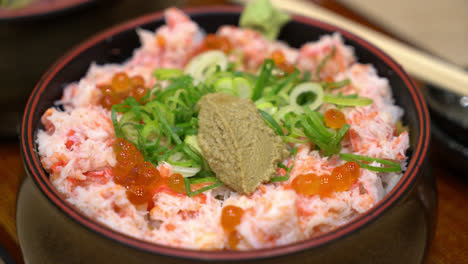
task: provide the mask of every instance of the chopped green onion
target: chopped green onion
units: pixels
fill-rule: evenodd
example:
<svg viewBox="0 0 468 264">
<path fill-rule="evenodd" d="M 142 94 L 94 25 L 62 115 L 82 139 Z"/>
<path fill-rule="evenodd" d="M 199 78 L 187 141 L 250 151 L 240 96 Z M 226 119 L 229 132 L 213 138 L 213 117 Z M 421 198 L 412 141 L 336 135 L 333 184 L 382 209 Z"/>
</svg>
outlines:
<svg viewBox="0 0 468 264">
<path fill-rule="evenodd" d="M 338 154 L 341 149 L 341 142 L 344 136 L 349 128 L 349 125 L 345 124 L 338 133 L 330 131 L 324 124 L 323 117 L 320 113 L 312 111 L 305 107 L 306 115 L 300 116 L 300 125 L 302 126 L 304 134 L 308 137 L 310 141 L 317 145 L 319 148 L 323 150 L 325 155 L 328 156 L 335 154 Z"/>
<path fill-rule="evenodd" d="M 271 178 L 270 182 L 278 182 L 285 181 L 289 180 L 290 176 L 290 173 L 294 167 L 296 158 L 297 150 L 295 147 L 294 149 L 292 149 L 293 162 L 289 168 L 287 167 L 283 164 L 282 163 L 278 164 L 279 167 L 284 169 L 286 170 L 286 174 L 283 176 L 279 176 Z"/>
<path fill-rule="evenodd" d="M 336 47 L 334 45 L 332 49 L 332 50 L 319 64 L 316 70 L 315 75 L 318 80 L 319 78 L 319 76 L 322 69 L 329 60 L 335 55 L 336 51 Z"/>
<path fill-rule="evenodd" d="M 196 162 L 200 163 L 202 162 L 203 158 L 199 156 L 194 152 L 189 148 L 191 147 L 189 147 L 184 144 L 184 147 L 182 148 L 185 153 L 192 159 Z"/>
<path fill-rule="evenodd" d="M 372 171 L 381 172 L 399 172 L 401 171 L 401 167 L 398 163 L 391 161 L 383 159 L 376 158 L 365 156 L 348 153 L 340 153 L 339 156 L 342 160 L 349 161 L 354 161 L 358 163 L 361 167 Z M 370 163 L 374 161 L 387 166 L 380 167 L 372 166 L 362 162 L 362 161 Z"/>
<path fill-rule="evenodd" d="M 242 77 L 234 77 L 233 82 L 235 89 L 237 92 L 237 96 L 241 98 L 250 98 L 252 95 L 253 91 L 253 86 L 251 82 L 246 78 Z"/>
<path fill-rule="evenodd" d="M 272 116 L 274 117 L 276 121 L 280 122 L 283 121 L 287 113 L 300 113 L 303 111 L 300 107 L 296 107 L 291 105 L 287 105 L 287 106 L 282 107 Z"/>
<path fill-rule="evenodd" d="M 195 152 L 200 155 L 203 153 L 198 143 L 197 136 L 193 135 L 189 135 L 185 137 L 184 142 Z"/>
<path fill-rule="evenodd" d="M 117 110 L 116 112 L 114 105 L 111 109 L 111 118 L 113 125 L 115 133 L 118 138 L 123 136 L 121 131 L 120 126 L 117 119 Z"/>
<path fill-rule="evenodd" d="M 329 142 L 332 140 L 328 138 L 324 138 L 318 134 L 314 128 L 309 124 L 305 118 L 303 118 L 300 123 L 301 123 L 304 128 L 304 132 L 306 136 L 310 139 L 310 141 L 317 145 L 321 149 L 325 151 L 326 155 L 330 155 L 333 154 L 334 150 L 333 150 L 332 146 L 329 145 Z"/>
<path fill-rule="evenodd" d="M 180 173 L 184 178 L 191 177 L 195 175 L 199 172 L 200 172 L 201 168 L 200 167 L 196 168 L 192 167 L 186 167 L 176 166 L 172 165 L 172 171 L 176 173 Z"/>
<path fill-rule="evenodd" d="M 344 124 L 342 128 L 339 130 L 334 139 L 334 143 L 337 144 L 342 141 L 342 140 L 346 134 L 350 127 L 350 125 L 346 124 Z"/>
<path fill-rule="evenodd" d="M 346 80 L 335 82 L 324 82 L 321 84 L 324 90 L 333 90 L 341 88 L 350 84 L 351 83 L 349 79 L 344 79 Z"/>
<path fill-rule="evenodd" d="M 228 94 L 237 95 L 236 91 L 234 87 L 233 81 L 231 77 L 225 77 L 218 79 L 215 84 L 215 90 L 219 92 L 224 92 Z"/>
<path fill-rule="evenodd" d="M 217 178 L 213 176 L 214 177 L 211 177 L 195 178 L 191 179 L 191 184 L 196 184 L 208 182 L 216 182 L 217 180 Z"/>
<path fill-rule="evenodd" d="M 345 96 L 336 95 L 330 94 L 325 94 L 323 98 L 324 103 L 325 102 L 330 103 L 337 105 L 350 106 L 366 106 L 372 104 L 373 100 L 369 98 L 363 97 L 352 98 Z"/>
<path fill-rule="evenodd" d="M 214 85 L 216 91 L 224 92 L 237 96 L 241 98 L 249 98 L 252 94 L 252 89 L 253 89 L 252 85 L 249 80 L 243 77 L 239 77 L 227 76 L 228 77 L 224 77 L 217 79 Z"/>
<path fill-rule="evenodd" d="M 179 77 L 184 74 L 183 73 L 180 69 L 172 68 L 159 68 L 154 71 L 153 74 L 157 80 L 167 80 L 172 79 L 178 77 Z"/>
<path fill-rule="evenodd" d="M 204 80 L 209 76 L 216 72 L 218 66 L 221 71 L 224 71 L 228 65 L 228 59 L 224 53 L 218 50 L 210 50 L 212 51 L 207 51 L 198 55 L 190 60 L 185 68 L 185 72 L 193 77 L 196 84 Z"/>
<path fill-rule="evenodd" d="M 178 145 L 182 143 L 182 142 L 178 135 L 175 133 L 173 131 L 161 112 L 157 111 L 156 113 L 159 121 L 164 129 L 168 132 L 171 137 L 175 142 Z"/>
<path fill-rule="evenodd" d="M 210 171 L 202 171 L 198 173 L 194 177 L 188 178 L 184 178 L 184 183 L 187 196 L 192 197 L 199 194 L 209 190 L 220 186 L 224 184 L 223 183 L 219 181 L 215 176 L 214 178 L 214 173 Z M 214 183 L 208 186 L 203 187 L 195 191 L 191 191 L 191 185 L 193 184 L 204 183 L 206 182 L 214 182 Z M 203 177 L 203 175 L 207 176 L 208 177 Z"/>
<path fill-rule="evenodd" d="M 270 77 L 273 69 L 274 68 L 274 64 L 273 60 L 269 59 L 267 59 L 263 64 L 259 75 L 254 87 L 251 99 L 254 101 L 258 100 L 262 95 L 263 89 L 265 88 L 267 81 Z"/>
<path fill-rule="evenodd" d="M 311 78 L 311 72 L 308 70 L 306 70 L 303 74 L 302 78 L 302 82 L 308 82 Z"/>
<path fill-rule="evenodd" d="M 261 110 L 259 110 L 259 111 L 263 118 L 267 123 L 273 130 L 277 135 L 284 136 L 282 129 L 272 116 L 265 112 Z"/>
<path fill-rule="evenodd" d="M 289 100 L 289 104 L 294 107 L 300 107 L 305 105 L 312 110 L 316 109 L 322 105 L 323 101 L 323 90 L 319 83 L 308 82 L 300 84 L 293 89 L 290 95 Z M 303 104 L 299 104 L 300 98 L 311 93 L 315 96 L 312 101 L 308 101 Z"/>
<path fill-rule="evenodd" d="M 185 87 L 189 87 L 193 84 L 192 83 L 193 80 L 191 76 L 182 76 L 182 77 L 174 79 L 173 82 L 157 95 L 158 101 L 163 100 L 174 92 L 180 89 L 184 89 Z"/>
<path fill-rule="evenodd" d="M 316 130 L 321 136 L 329 138 L 333 137 L 334 134 L 328 130 L 328 129 L 325 125 L 324 119 L 322 115 L 318 112 L 312 111 L 309 108 L 305 107 L 305 112 L 308 118 L 310 125 L 311 123 Z"/>
<path fill-rule="evenodd" d="M 122 137 L 126 139 L 128 141 L 135 145 L 139 145 L 139 137 L 141 133 L 140 132 L 142 129 L 140 125 L 132 122 L 127 122 L 125 123 L 121 123 L 120 128 L 123 134 Z"/>
<path fill-rule="evenodd" d="M 171 158 L 171 156 L 175 155 L 181 151 L 184 145 L 183 144 L 179 144 L 172 148 L 160 156 L 161 161 L 162 160 L 166 160 L 170 163 L 172 163 Z"/>
<path fill-rule="evenodd" d="M 191 191 L 191 189 L 189 193 L 187 193 L 188 196 L 191 197 L 195 196 L 204 192 L 218 187 L 223 185 L 223 183 L 219 181 L 218 181 L 213 184 L 199 189 L 195 191 Z"/>
<path fill-rule="evenodd" d="M 292 85 L 295 80 L 296 80 L 300 73 L 298 69 L 294 69 L 296 70 L 294 72 L 290 74 L 280 82 L 273 87 L 272 92 L 274 94 L 278 94 L 282 89 L 288 85 Z"/>
</svg>

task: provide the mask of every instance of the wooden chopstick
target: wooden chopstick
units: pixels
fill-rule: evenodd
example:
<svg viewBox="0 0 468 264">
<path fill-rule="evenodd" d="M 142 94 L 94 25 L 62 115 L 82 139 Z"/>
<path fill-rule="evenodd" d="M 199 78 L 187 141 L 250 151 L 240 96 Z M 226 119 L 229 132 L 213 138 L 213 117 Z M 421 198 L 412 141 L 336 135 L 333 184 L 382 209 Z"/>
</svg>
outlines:
<svg viewBox="0 0 468 264">
<path fill-rule="evenodd" d="M 312 3 L 301 0 L 271 0 L 272 4 L 278 8 L 290 12 L 314 18 L 339 27 L 358 35 L 383 50 L 403 66 L 405 70 L 413 76 L 424 81 L 431 83 L 441 88 L 460 95 L 468 96 L 468 73 L 459 67 L 444 61 L 400 42 L 350 20 Z M 245 4 L 249 0 L 232 0 L 235 2 Z"/>
</svg>

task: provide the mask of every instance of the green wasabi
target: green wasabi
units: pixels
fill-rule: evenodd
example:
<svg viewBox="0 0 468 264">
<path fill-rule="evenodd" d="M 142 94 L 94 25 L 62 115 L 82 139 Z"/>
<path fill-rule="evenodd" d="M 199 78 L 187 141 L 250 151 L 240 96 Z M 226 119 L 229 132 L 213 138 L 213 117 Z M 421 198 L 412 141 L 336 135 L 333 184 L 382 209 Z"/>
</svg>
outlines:
<svg viewBox="0 0 468 264">
<path fill-rule="evenodd" d="M 246 28 L 250 28 L 258 31 L 268 38 L 272 40 L 276 39 L 279 34 L 280 30 L 291 18 L 289 15 L 273 7 L 269 0 L 256 0 L 250 2 L 246 6 L 241 16 L 239 24 L 242 27 Z"/>
</svg>

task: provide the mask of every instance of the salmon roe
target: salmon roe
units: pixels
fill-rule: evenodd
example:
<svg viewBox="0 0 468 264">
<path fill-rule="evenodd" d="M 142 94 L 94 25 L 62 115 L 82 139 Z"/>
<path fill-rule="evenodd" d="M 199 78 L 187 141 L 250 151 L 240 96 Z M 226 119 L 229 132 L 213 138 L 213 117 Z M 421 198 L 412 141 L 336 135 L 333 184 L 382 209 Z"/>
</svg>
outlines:
<svg viewBox="0 0 468 264">
<path fill-rule="evenodd" d="M 287 73 L 291 73 L 295 70 L 294 66 L 288 63 L 284 54 L 281 50 L 276 50 L 271 54 L 271 58 L 274 62 L 276 66 L 282 70 Z"/>
<path fill-rule="evenodd" d="M 156 42 L 158 46 L 163 47 L 166 45 L 166 39 L 163 37 L 165 36 L 159 35 L 156 38 Z"/>
<path fill-rule="evenodd" d="M 176 174 L 173 174 L 169 177 L 168 182 L 167 184 L 169 188 L 178 193 L 185 193 L 185 187 L 184 180 L 182 175 L 178 173 L 174 173 Z"/>
<path fill-rule="evenodd" d="M 209 50 L 219 50 L 227 54 L 228 52 L 232 50 L 232 46 L 228 38 L 224 36 L 220 36 L 213 34 L 208 34 L 205 38 L 201 45 L 198 48 L 194 54 L 194 56 Z"/>
<path fill-rule="evenodd" d="M 125 72 L 120 72 L 115 74 L 112 78 L 110 84 L 99 85 L 99 88 L 103 95 L 98 103 L 105 108 L 109 109 L 115 104 L 119 104 L 123 102 L 126 98 L 132 96 L 138 101 L 142 99 L 146 93 L 148 89 L 145 85 L 145 82 L 142 76 L 138 75 L 130 78 Z"/>
<path fill-rule="evenodd" d="M 243 213 L 244 215 L 244 210 L 237 206 L 230 205 L 223 207 L 221 218 L 221 225 L 227 234 L 229 248 L 236 250 L 238 244 L 243 237 L 236 231 L 236 227 L 240 224 Z"/>
<path fill-rule="evenodd" d="M 326 111 L 324 115 L 324 119 L 326 126 L 335 129 L 341 129 L 344 125 L 346 122 L 345 116 L 344 115 L 340 110 L 336 109 L 330 109 Z"/>
<path fill-rule="evenodd" d="M 221 216 L 221 225 L 226 232 L 230 232 L 235 231 L 236 226 L 240 224 L 242 215 L 243 215 L 244 211 L 242 208 L 236 206 L 230 205 L 228 205 L 223 208 Z"/>
<path fill-rule="evenodd" d="M 228 244 L 231 249 L 237 250 L 237 247 L 239 243 L 242 238 L 242 237 L 237 231 L 233 231 L 229 233 L 228 238 Z"/>
<path fill-rule="evenodd" d="M 319 194 L 320 182 L 320 177 L 315 174 L 310 173 L 312 174 L 302 174 L 297 176 L 292 182 L 292 187 L 296 192 L 297 193 L 304 195 L 312 195 Z"/>
<path fill-rule="evenodd" d="M 336 179 L 331 175 L 325 174 L 320 177 L 320 181 L 319 194 L 324 197 L 329 196 L 336 190 Z"/>
<path fill-rule="evenodd" d="M 360 167 L 358 163 L 354 162 L 347 162 L 340 166 L 334 168 L 331 175 L 324 175 L 318 176 L 315 174 L 303 174 L 299 175 L 292 181 L 291 185 L 292 189 L 296 191 L 296 193 L 304 195 L 314 195 L 318 194 L 323 197 L 330 196 L 334 192 L 348 191 L 351 186 L 359 177 L 360 173 Z"/>
<path fill-rule="evenodd" d="M 140 204 L 147 203 L 151 198 L 151 192 L 158 184 L 160 180 L 159 170 L 150 162 L 145 162 L 142 155 L 134 145 L 122 138 L 118 138 L 114 144 L 114 151 L 116 155 L 117 164 L 113 167 L 114 180 L 116 183 L 125 187 L 127 196 L 130 202 L 134 204 Z"/>
</svg>

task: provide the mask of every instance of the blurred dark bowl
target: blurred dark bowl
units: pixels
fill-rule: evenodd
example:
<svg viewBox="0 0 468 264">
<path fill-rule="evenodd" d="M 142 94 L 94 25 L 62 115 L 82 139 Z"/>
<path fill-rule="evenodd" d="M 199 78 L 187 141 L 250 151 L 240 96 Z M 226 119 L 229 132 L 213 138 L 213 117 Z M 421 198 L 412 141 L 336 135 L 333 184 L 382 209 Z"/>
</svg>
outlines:
<svg viewBox="0 0 468 264">
<path fill-rule="evenodd" d="M 21 144 L 27 176 L 19 192 L 17 212 L 17 225 L 19 240 L 26 262 L 30 264 L 39 263 L 196 263 L 204 261 L 228 262 L 287 263 L 422 263 L 435 228 L 436 194 L 434 178 L 425 168 L 430 132 L 428 112 L 419 92 L 402 68 L 380 50 L 358 37 L 338 28 L 315 20 L 297 16 L 284 28 L 280 38 L 296 48 L 305 42 L 316 40 L 322 35 L 337 31 L 343 35 L 347 45 L 353 45 L 360 62 L 374 64 L 380 76 L 388 78 L 397 104 L 405 109 L 403 121 L 410 129 L 410 144 L 408 169 L 398 184 L 386 197 L 373 208 L 342 227 L 318 237 L 289 245 L 274 248 L 241 252 L 225 251 L 201 251 L 180 249 L 153 244 L 132 238 L 114 231 L 92 220 L 64 201 L 48 180 L 48 175 L 41 166 L 34 139 L 37 130 L 41 128 L 40 117 L 61 95 L 65 84 L 78 80 L 83 76 L 92 61 L 99 63 L 122 62 L 132 55 L 132 50 L 140 45 L 134 28 L 139 27 L 153 30 L 163 24 L 162 13 L 156 13 L 129 22 L 111 29 L 92 38 L 71 51 L 58 60 L 43 77 L 34 90 L 26 106 L 21 129 Z M 186 10 L 195 21 L 208 32 L 213 32 L 222 24 L 238 24 L 240 7 L 212 7 Z"/>
<path fill-rule="evenodd" d="M 443 166 L 460 175 L 465 176 L 468 169 L 468 164 L 466 161 L 468 157 L 468 97 L 460 96 L 431 85 L 427 85 L 422 91 L 425 99 L 428 105 L 431 118 L 431 129 L 435 146 L 438 152 L 432 152 L 440 161 Z"/>
<path fill-rule="evenodd" d="M 27 10 L 20 10 L 10 12 L 0 8 L 0 80 L 2 93 L 0 97 L 0 119 L 2 123 L 0 130 L 0 140 L 12 140 L 18 137 L 22 114 L 28 98 L 34 87 L 51 64 L 68 50 L 89 37 L 112 26 L 149 13 L 166 8 L 170 5 L 181 6 L 185 0 L 164 0 L 158 1 L 136 0 L 73 0 L 69 1 L 55 0 L 37 0 L 35 5 L 40 5 Z"/>
</svg>

